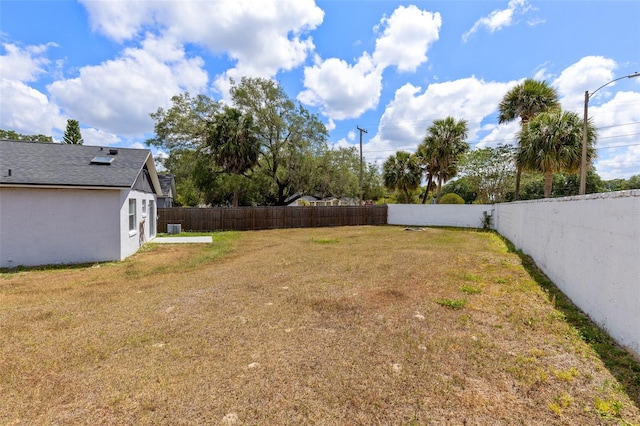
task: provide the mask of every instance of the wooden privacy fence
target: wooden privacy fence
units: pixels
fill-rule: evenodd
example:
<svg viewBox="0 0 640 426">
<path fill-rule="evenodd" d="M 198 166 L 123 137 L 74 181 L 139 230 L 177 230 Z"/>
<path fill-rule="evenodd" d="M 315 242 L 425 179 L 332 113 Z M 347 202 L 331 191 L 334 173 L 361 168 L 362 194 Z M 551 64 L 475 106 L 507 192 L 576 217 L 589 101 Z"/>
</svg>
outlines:
<svg viewBox="0 0 640 426">
<path fill-rule="evenodd" d="M 203 232 L 227 230 L 254 230 L 284 228 L 319 227 L 365 225 L 383 225 L 387 223 L 387 205 L 376 206 L 297 206 L 222 208 L 158 208 L 158 232 L 167 232 L 167 224 L 181 224 L 181 231 L 196 231 Z"/>
</svg>

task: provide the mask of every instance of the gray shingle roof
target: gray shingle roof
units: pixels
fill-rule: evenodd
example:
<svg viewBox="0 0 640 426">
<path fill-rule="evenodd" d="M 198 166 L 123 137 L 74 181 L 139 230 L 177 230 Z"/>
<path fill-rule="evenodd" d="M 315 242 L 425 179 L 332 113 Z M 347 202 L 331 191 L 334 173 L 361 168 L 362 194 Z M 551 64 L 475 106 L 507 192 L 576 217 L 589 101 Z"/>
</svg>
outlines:
<svg viewBox="0 0 640 426">
<path fill-rule="evenodd" d="M 172 184 L 174 181 L 174 175 L 172 174 L 159 174 L 158 177 L 160 184 L 162 190 L 163 196 L 169 196 L 170 193 L 172 188 Z M 173 197 L 176 194 L 172 194 Z"/>
<path fill-rule="evenodd" d="M 117 148 L 117 155 L 110 154 L 110 150 L 115 148 L 66 144 L 0 140 L 0 184 L 70 186 L 123 187 L 132 187 L 150 154 L 150 150 L 145 149 Z M 113 161 L 110 165 L 91 164 L 93 157 L 113 157 Z"/>
</svg>

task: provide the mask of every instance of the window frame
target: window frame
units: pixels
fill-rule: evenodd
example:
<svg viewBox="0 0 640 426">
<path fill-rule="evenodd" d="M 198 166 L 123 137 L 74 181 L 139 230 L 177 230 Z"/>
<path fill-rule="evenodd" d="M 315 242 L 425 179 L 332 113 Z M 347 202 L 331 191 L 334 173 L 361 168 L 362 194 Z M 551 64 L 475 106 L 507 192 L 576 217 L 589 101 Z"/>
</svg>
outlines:
<svg viewBox="0 0 640 426">
<path fill-rule="evenodd" d="M 149 225 L 149 230 L 150 236 L 155 236 L 157 232 L 156 227 L 156 217 L 155 209 L 156 209 L 154 200 L 149 200 L 148 203 L 148 211 L 150 224 Z"/>
<path fill-rule="evenodd" d="M 128 206 L 129 232 L 130 236 L 137 234 L 137 206 L 136 199 L 130 198 L 128 203 L 129 207 Z"/>
</svg>

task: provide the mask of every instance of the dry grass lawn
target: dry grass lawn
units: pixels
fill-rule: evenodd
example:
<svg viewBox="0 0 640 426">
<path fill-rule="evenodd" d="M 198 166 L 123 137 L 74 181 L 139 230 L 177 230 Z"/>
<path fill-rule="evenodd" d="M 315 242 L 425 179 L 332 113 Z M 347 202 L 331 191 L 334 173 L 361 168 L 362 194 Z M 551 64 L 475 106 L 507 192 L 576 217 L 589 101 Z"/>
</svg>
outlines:
<svg viewBox="0 0 640 426">
<path fill-rule="evenodd" d="M 214 234 L 213 245 L 147 245 L 143 251 L 121 263 L 3 273 L 0 279 L 0 424 L 80 424 L 397 425 L 627 425 L 640 423 L 640 367 L 627 359 L 625 366 L 607 364 L 583 338 L 546 290 L 527 271 L 521 259 L 495 234 L 469 230 L 431 229 L 413 233 L 392 226 L 281 230 Z"/>
</svg>

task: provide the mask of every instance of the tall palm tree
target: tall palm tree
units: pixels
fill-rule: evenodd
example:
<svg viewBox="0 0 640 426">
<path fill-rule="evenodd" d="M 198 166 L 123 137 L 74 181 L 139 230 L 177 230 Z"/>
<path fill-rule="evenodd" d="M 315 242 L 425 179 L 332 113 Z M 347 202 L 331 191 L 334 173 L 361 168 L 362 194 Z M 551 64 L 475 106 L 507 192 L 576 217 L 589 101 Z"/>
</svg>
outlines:
<svg viewBox="0 0 640 426">
<path fill-rule="evenodd" d="M 261 150 L 260 140 L 257 136 L 257 130 L 251 115 L 245 114 L 235 108 L 225 107 L 223 111 L 215 115 L 214 119 L 207 128 L 206 139 L 206 144 L 209 149 L 215 164 L 221 168 L 227 173 L 238 175 L 244 175 L 258 163 Z M 233 206 L 238 207 L 238 191 L 236 187 L 233 196 Z"/>
<path fill-rule="evenodd" d="M 583 131 L 583 119 L 575 113 L 556 109 L 538 114 L 523 127 L 519 135 L 520 143 L 520 148 L 517 154 L 517 162 L 527 170 L 543 172 L 545 176 L 544 193 L 545 199 L 551 196 L 554 172 L 563 172 L 574 173 L 580 170 L 582 149 Z M 590 121 L 587 128 L 587 154 L 590 163 L 595 157 L 596 129 Z"/>
<path fill-rule="evenodd" d="M 383 166 L 383 181 L 385 186 L 389 189 L 399 191 L 403 193 L 407 202 L 411 202 L 410 192 L 418 188 L 420 184 L 422 175 L 422 170 L 415 156 L 403 151 L 399 151 L 394 155 L 390 156 L 385 162 Z"/>
<path fill-rule="evenodd" d="M 435 181 L 434 179 L 437 174 L 437 164 L 435 159 L 429 157 L 424 142 L 419 145 L 418 146 L 415 154 L 417 162 L 422 167 L 422 172 L 425 176 L 426 180 L 426 185 L 425 190 L 420 203 L 425 204 L 428 197 L 429 192 L 433 190 L 435 185 Z"/>
<path fill-rule="evenodd" d="M 467 136 L 468 129 L 466 120 L 457 120 L 452 117 L 446 117 L 448 118 L 435 120 L 427 130 L 427 134 L 419 148 L 423 159 L 432 165 L 433 170 L 431 172 L 437 179 L 438 182 L 436 200 L 436 204 L 440 202 L 442 184 L 457 174 L 456 164 L 461 155 L 469 150 L 469 145 L 465 140 Z"/>
<path fill-rule="evenodd" d="M 560 107 L 557 92 L 544 81 L 540 81 L 533 79 L 527 79 L 522 83 L 517 85 L 506 93 L 499 105 L 499 112 L 498 121 L 500 124 L 510 122 L 519 118 L 521 125 L 521 130 L 536 114 Z M 520 184 L 522 168 L 520 164 L 516 164 L 516 178 L 515 199 L 519 199 Z"/>
</svg>

